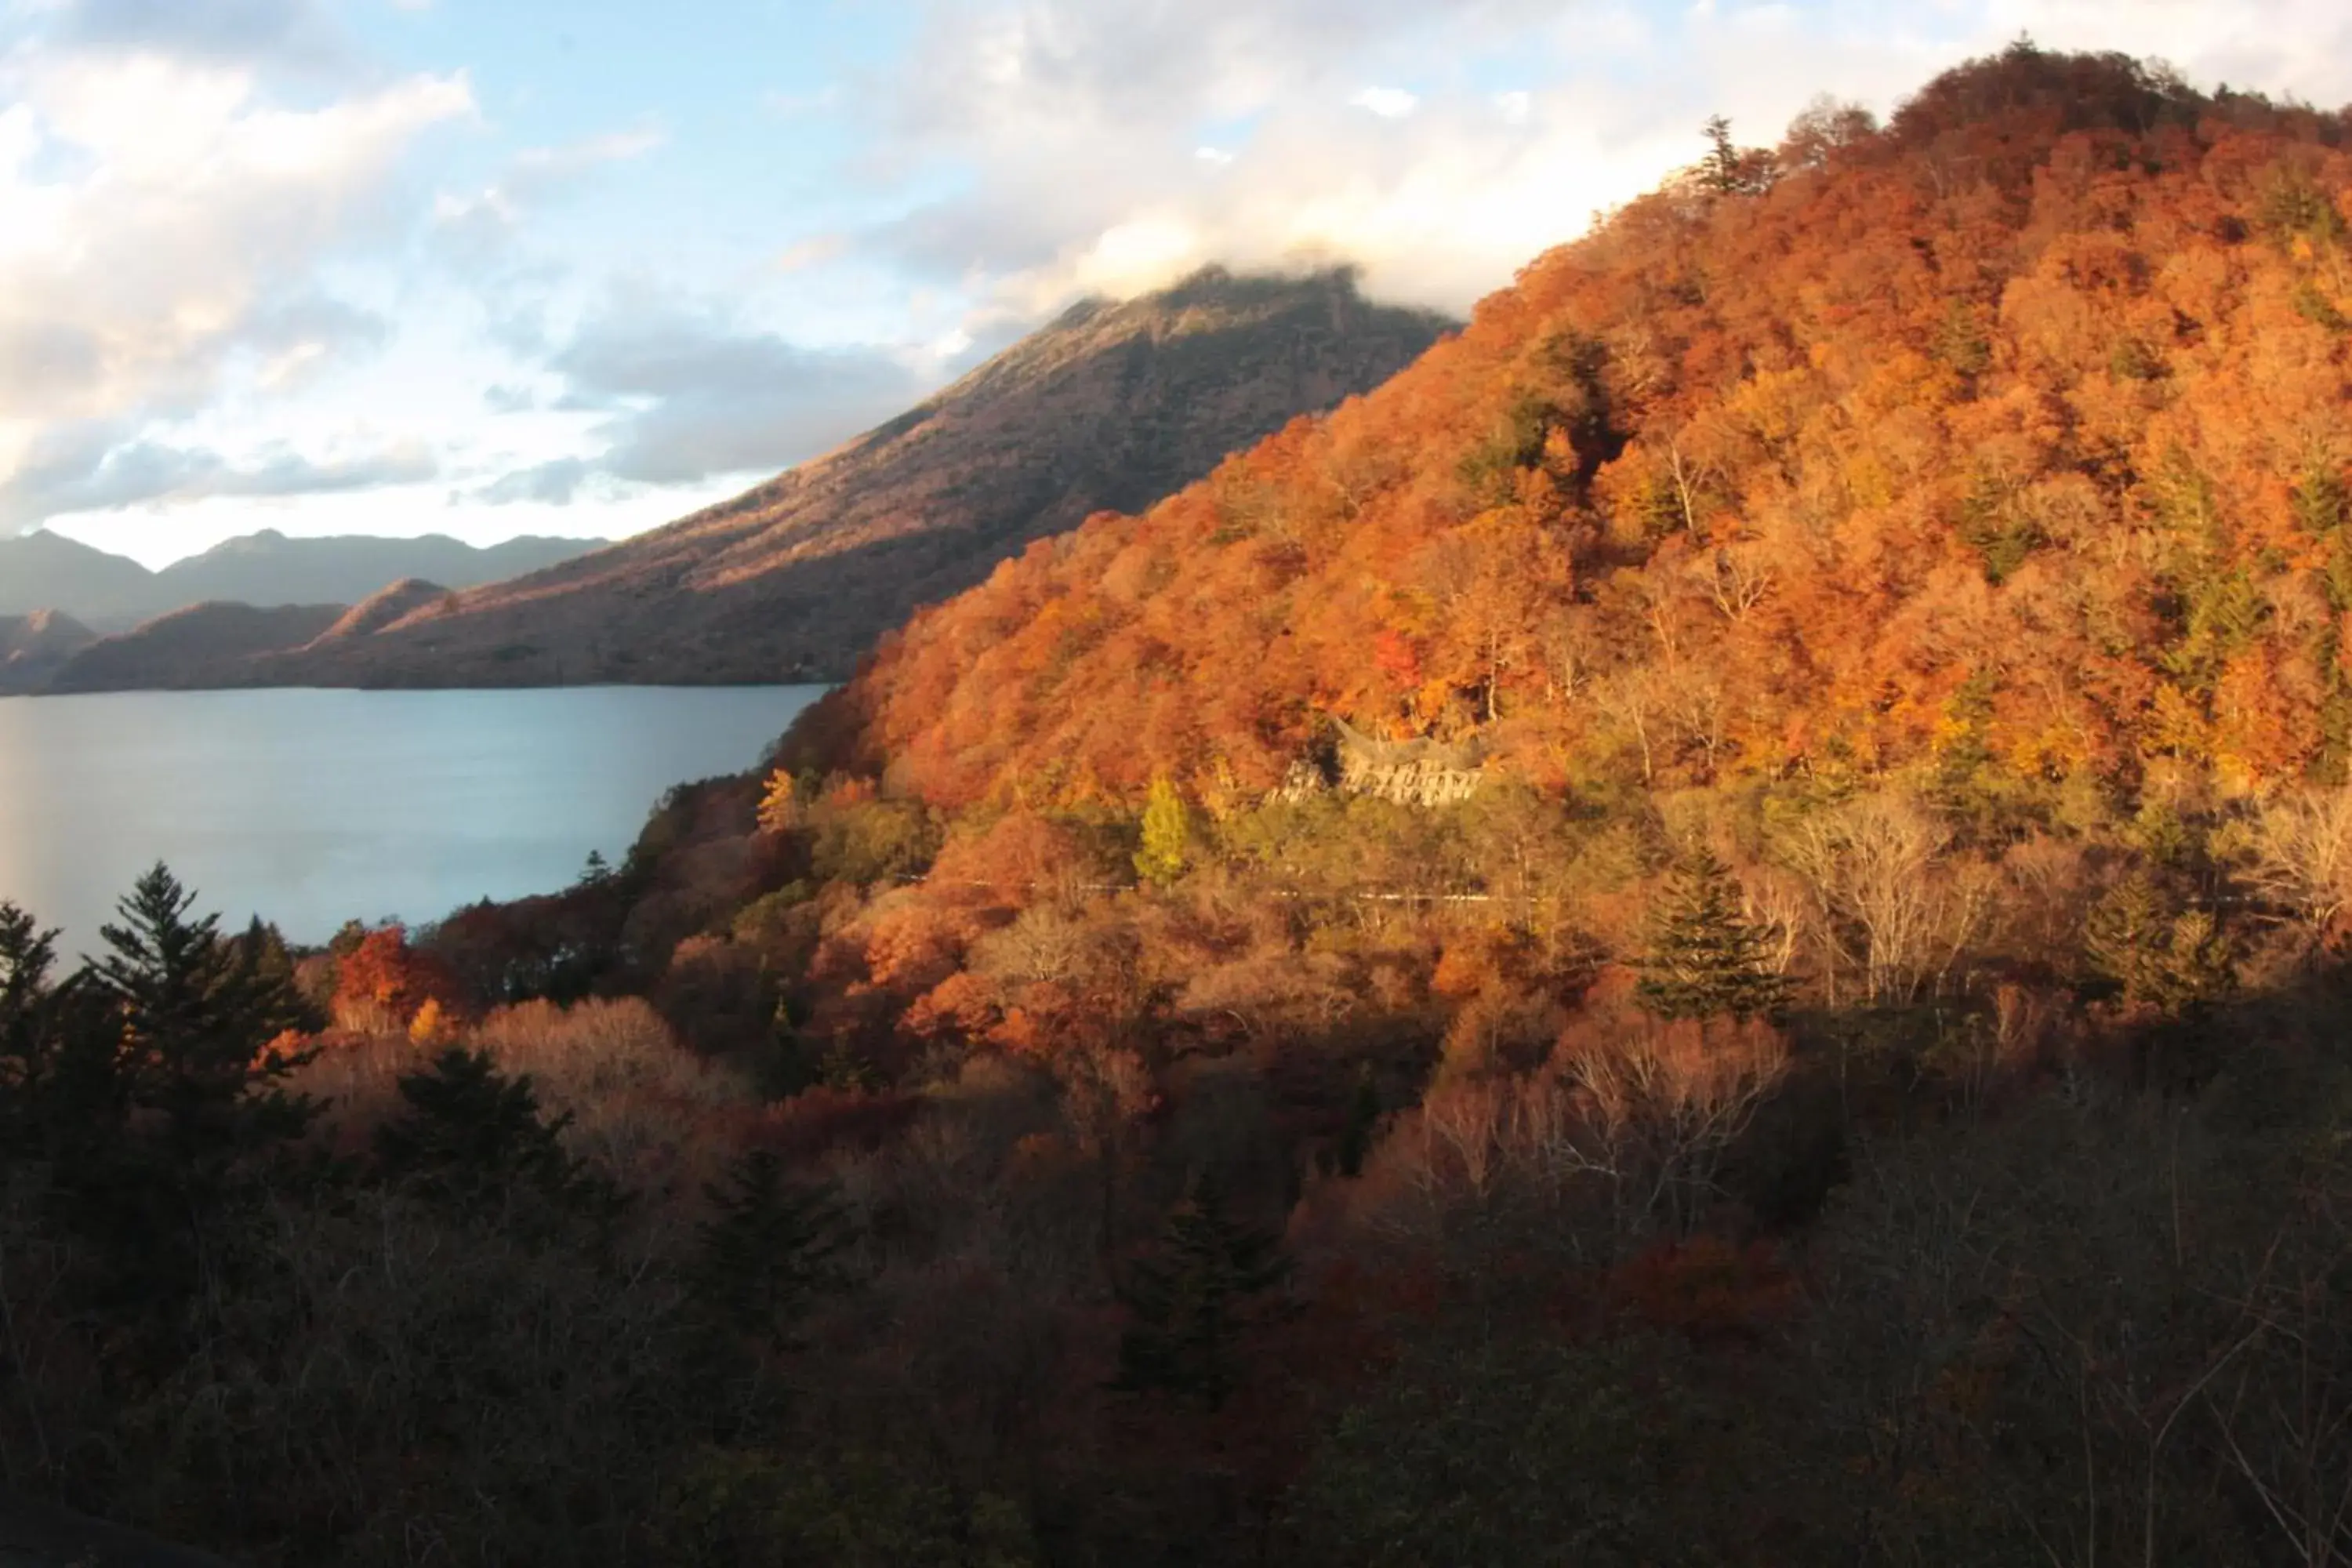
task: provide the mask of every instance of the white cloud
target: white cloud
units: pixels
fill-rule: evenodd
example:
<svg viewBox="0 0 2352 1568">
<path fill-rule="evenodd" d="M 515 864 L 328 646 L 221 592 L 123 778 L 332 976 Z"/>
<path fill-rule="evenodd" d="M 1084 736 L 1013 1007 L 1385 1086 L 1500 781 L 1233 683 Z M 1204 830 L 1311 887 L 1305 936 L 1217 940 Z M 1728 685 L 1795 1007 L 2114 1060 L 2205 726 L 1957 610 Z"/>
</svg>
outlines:
<svg viewBox="0 0 2352 1568">
<path fill-rule="evenodd" d="M 1350 106 L 1361 109 L 1383 119 L 1399 119 L 1411 115 L 1420 103 L 1418 95 L 1402 89 L 1388 87 L 1369 87 L 1359 91 L 1348 100 Z"/>
<path fill-rule="evenodd" d="M 569 455 L 491 485 L 486 500 L 565 501 L 593 475 L 650 485 L 688 484 L 728 474 L 769 473 L 816 454 L 907 408 L 937 379 L 931 355 L 909 356 L 885 349 L 825 350 L 804 347 L 713 306 L 671 300 L 640 289 L 623 289 L 599 306 L 547 362 L 567 388 L 556 407 L 601 416 L 587 436 L 602 449 L 590 460 Z"/>
<path fill-rule="evenodd" d="M 0 89 L 13 103 L 0 117 L 0 487 L 8 497 L 0 530 L 37 520 L 77 493 L 111 493 L 98 479 L 109 449 L 89 449 L 92 431 L 131 443 L 146 425 L 197 411 L 232 381 L 290 389 L 326 361 L 373 346 L 379 323 L 321 292 L 317 271 L 347 241 L 383 224 L 383 200 L 398 163 L 425 130 L 472 112 L 471 92 L 463 76 L 418 76 L 352 89 L 307 108 L 273 102 L 251 65 L 195 51 L 177 58 L 147 48 L 21 47 L 0 61 Z M 75 13 L 88 26 L 127 27 L 143 10 L 127 1 Z M 252 5 L 247 19 L 257 31 L 269 13 L 299 7 Z M 86 459 L 79 474 L 56 467 L 70 452 Z"/>
<path fill-rule="evenodd" d="M 655 124 L 519 153 L 420 192 L 403 176 L 429 128 L 475 115 L 466 78 L 369 76 L 332 23 L 335 0 L 16 0 L 46 37 L 0 48 L 0 527 L 69 500 L 152 492 L 114 517 L 142 539 L 232 525 L 295 481 L 344 486 L 305 494 L 305 526 L 403 530 L 425 496 L 435 525 L 493 532 L 557 516 L 570 528 L 648 525 L 872 423 L 1081 292 L 1137 293 L 1210 260 L 1246 267 L 1353 260 L 1375 294 L 1463 310 L 1540 252 L 1701 153 L 1700 123 L 1723 111 L 1743 142 L 1766 142 L 1819 91 L 1886 110 L 1940 69 L 2029 32 L 2044 46 L 2162 55 L 2195 79 L 2338 102 L 2352 97 L 2352 8 L 2339 0 L 891 0 L 918 13 L 913 50 L 814 90 L 770 95 L 755 132 L 827 150 L 856 137 L 837 184 L 803 170 L 737 201 L 712 201 L 704 146 L 680 148 L 675 206 L 647 181 L 590 182 L 666 144 Z M 574 237 L 604 220 L 622 238 L 667 218 L 680 255 L 530 254 L 517 230 L 561 196 Z M 365 475 L 398 476 L 400 454 L 431 456 L 434 483 L 353 489 Z M 336 262 L 358 254 L 381 286 L 355 289 Z M 605 275 L 641 268 L 661 274 L 634 296 Z M 683 137 L 702 117 L 667 104 Z"/>
<path fill-rule="evenodd" d="M 948 155 L 974 176 L 962 189 L 866 237 L 887 255 L 982 290 L 994 311 L 1030 319 L 1084 291 L 1133 294 L 1209 260 L 1245 266 L 1352 259 L 1375 292 L 1462 311 L 1531 259 L 1704 151 L 1698 129 L 1711 113 L 1727 113 L 1743 141 L 1769 143 L 1820 92 L 1887 110 L 1940 70 L 2030 33 L 2047 47 L 2112 48 L 2168 58 L 2204 85 L 2221 81 L 2332 103 L 2352 98 L 2352 8 L 2333 0 L 1952 0 L 1898 10 L 1863 0 L 1754 4 L 1719 0 L 1667 11 L 1613 0 L 1143 0 L 1114 7 L 1080 0 L 966 0 L 934 10 L 934 26 L 889 124 L 901 167 Z M 1238 122 L 1247 133 L 1202 145 L 1202 129 Z M 1497 92 L 1487 71 L 1505 61 L 1522 85 Z"/>
<path fill-rule="evenodd" d="M 467 196 L 443 192 L 435 200 L 434 217 L 446 237 L 477 256 L 493 252 L 514 236 L 529 209 L 566 193 L 604 167 L 645 156 L 667 145 L 667 134 L 656 126 L 646 125 L 552 147 L 528 149 L 516 155 L 495 183 Z"/>
<path fill-rule="evenodd" d="M 824 266 L 845 255 L 850 247 L 850 237 L 838 233 L 828 233 L 807 237 L 793 243 L 778 255 L 775 264 L 777 270 L 786 273 L 805 271 Z"/>
<path fill-rule="evenodd" d="M 281 448 L 255 462 L 236 463 L 214 451 L 142 441 L 110 446 L 92 462 L 68 434 L 59 455 L 67 459 L 63 473 L 44 469 L 37 459 L 0 488 L 0 526 L 28 524 L 59 514 L 117 510 L 136 505 L 177 504 L 217 498 L 266 499 L 370 489 L 422 481 L 437 472 L 437 458 L 421 444 L 408 443 L 380 449 L 345 452 L 317 459 Z"/>
</svg>

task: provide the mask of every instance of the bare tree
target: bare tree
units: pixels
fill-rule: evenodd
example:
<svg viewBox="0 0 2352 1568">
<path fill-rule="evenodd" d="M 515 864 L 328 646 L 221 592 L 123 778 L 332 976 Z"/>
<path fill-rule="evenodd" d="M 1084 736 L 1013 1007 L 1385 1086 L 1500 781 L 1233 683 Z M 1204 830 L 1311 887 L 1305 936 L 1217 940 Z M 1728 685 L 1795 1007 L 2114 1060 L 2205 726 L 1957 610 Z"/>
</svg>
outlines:
<svg viewBox="0 0 2352 1568">
<path fill-rule="evenodd" d="M 1863 994 L 1879 1005 L 1903 1005 L 1941 984 L 1982 927 L 1993 902 L 1995 878 L 1980 864 L 1952 865 L 1942 859 L 1950 834 L 1917 804 L 1897 797 L 1874 795 L 1805 820 L 1788 839 L 1785 856 L 1811 895 L 1830 973 L 1831 1001 L 1835 1002 L 1837 971 L 1857 972 Z"/>
<path fill-rule="evenodd" d="M 2321 951 L 2331 931 L 2352 904 L 2352 786 L 2282 795 L 2266 805 L 2258 819 L 2253 881 L 2262 893 L 2296 926 L 2312 955 Z"/>
<path fill-rule="evenodd" d="M 1518 1143 L 1568 1171 L 1601 1180 L 1609 1190 L 1620 1234 L 1637 1234 L 1662 1227 L 1680 1236 L 1694 1227 L 1717 1194 L 1723 1162 L 1786 1074 L 1786 1041 L 1770 1026 L 1753 1021 L 1725 1029 L 1693 1020 L 1644 1021 L 1588 1043 L 1568 1043 L 1555 1065 L 1562 1075 L 1558 1087 L 1522 1104 Z"/>
<path fill-rule="evenodd" d="M 1775 581 L 1757 543 L 1742 542 L 1717 548 L 1710 555 L 1693 561 L 1691 574 L 1700 580 L 1716 608 L 1729 621 L 1739 622 L 1769 594 Z"/>
</svg>

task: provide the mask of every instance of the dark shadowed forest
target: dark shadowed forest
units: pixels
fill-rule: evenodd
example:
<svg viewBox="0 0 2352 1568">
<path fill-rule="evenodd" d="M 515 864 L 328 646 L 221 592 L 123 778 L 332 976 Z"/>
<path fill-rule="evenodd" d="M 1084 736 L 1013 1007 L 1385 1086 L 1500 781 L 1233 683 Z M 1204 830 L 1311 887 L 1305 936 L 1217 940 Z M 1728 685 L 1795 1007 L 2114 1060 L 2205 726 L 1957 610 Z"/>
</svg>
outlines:
<svg viewBox="0 0 2352 1568">
<path fill-rule="evenodd" d="M 255 1563 L 1183 1564 L 2342 1564 L 2352 1562 L 2352 118 L 2023 45 L 1937 78 L 1887 121 L 1825 103 L 1762 149 L 1717 122 L 1707 159 L 1540 260 L 1395 381 L 1269 439 L 1140 517 L 1097 516 L 915 619 L 780 742 L 765 773 L 673 791 L 627 858 L 560 893 L 292 952 L 268 927 L 222 932 L 161 868 L 131 894 L 101 960 L 67 973 L 31 915 L 0 910 L 0 1480 Z"/>
</svg>

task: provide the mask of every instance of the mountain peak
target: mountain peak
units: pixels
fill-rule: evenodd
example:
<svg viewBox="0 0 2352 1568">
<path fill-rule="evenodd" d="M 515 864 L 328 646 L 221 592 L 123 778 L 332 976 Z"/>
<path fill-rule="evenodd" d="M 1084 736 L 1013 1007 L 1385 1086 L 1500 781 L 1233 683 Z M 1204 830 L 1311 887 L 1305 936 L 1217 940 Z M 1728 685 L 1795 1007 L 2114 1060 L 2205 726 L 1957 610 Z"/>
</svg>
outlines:
<svg viewBox="0 0 2352 1568">
<path fill-rule="evenodd" d="M 1381 384 L 1455 325 L 1433 313 L 1368 302 L 1348 269 L 1261 275 L 1213 267 L 1129 301 L 1084 300 L 901 416 L 739 497 L 654 531 L 433 610 L 429 626 L 406 619 L 283 662 L 277 678 L 300 682 L 528 683 L 559 680 L 762 680 L 839 674 L 914 608 L 967 587 L 1032 541 L 1071 528 L 1095 510 L 1139 509 L 1208 472 L 1231 451 Z"/>
</svg>

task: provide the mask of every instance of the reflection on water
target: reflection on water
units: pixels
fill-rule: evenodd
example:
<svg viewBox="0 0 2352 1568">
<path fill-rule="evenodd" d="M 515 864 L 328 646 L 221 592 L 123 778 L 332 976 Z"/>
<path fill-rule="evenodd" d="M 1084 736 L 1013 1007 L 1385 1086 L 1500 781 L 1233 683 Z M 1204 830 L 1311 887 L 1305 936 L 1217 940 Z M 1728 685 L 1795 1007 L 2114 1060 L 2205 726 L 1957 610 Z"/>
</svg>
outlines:
<svg viewBox="0 0 2352 1568">
<path fill-rule="evenodd" d="M 485 691 L 372 692 L 301 689 L 0 699 L 0 896 L 65 929 L 68 952 L 89 949 L 117 899 L 143 868 L 161 858 L 199 894 L 199 906 L 238 924 L 257 911 L 299 942 L 321 942 L 347 918 L 433 920 L 467 902 L 552 890 L 572 880 L 592 849 L 617 861 L 660 794 L 672 784 L 749 768 L 822 687 L 702 689 L 596 688 Z"/>
</svg>

